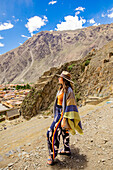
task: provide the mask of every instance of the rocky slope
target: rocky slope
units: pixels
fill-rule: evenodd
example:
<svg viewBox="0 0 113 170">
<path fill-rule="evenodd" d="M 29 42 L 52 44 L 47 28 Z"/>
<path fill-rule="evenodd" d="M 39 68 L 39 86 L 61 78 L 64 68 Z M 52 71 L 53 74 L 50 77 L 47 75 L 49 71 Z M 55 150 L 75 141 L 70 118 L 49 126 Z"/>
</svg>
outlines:
<svg viewBox="0 0 113 170">
<path fill-rule="evenodd" d="M 75 88 L 74 86 L 75 95 L 79 105 L 87 103 L 87 100 L 88 96 L 98 97 L 102 97 L 106 98 L 113 95 L 113 41 L 111 41 L 99 50 L 92 50 L 87 54 L 85 58 L 76 61 L 72 61 L 68 63 L 66 63 L 60 67 L 56 68 L 52 68 L 41 76 L 24 100 L 21 106 L 22 115 L 27 119 L 29 119 L 34 116 L 45 110 L 50 110 L 51 106 L 52 105 L 55 98 L 56 92 L 58 88 L 58 79 L 56 75 L 54 74 L 59 74 L 64 70 L 66 70 L 70 72 L 72 76 L 72 80 L 74 81 Z"/>
<path fill-rule="evenodd" d="M 113 24 L 108 24 L 106 25 L 95 26 L 72 31 L 57 31 L 49 32 L 47 31 L 38 33 L 31 38 L 27 40 L 24 44 L 15 49 L 8 52 L 2 55 L 0 55 L 0 83 L 8 83 L 15 82 L 13 83 L 30 82 L 36 82 L 39 77 L 46 71 L 52 67 L 60 66 L 65 63 L 73 60 L 77 60 L 84 57 L 90 50 L 94 48 L 98 49 L 102 47 L 109 41 L 113 40 Z"/>
</svg>

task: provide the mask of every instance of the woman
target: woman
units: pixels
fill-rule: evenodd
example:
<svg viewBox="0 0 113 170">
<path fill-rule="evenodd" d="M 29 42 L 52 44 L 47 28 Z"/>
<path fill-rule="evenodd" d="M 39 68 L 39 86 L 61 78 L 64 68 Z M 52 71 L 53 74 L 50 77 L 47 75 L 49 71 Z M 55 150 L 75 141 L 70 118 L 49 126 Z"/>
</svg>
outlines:
<svg viewBox="0 0 113 170">
<path fill-rule="evenodd" d="M 66 71 L 64 71 L 60 74 L 62 75 L 56 75 L 59 76 L 59 81 L 60 87 L 58 92 L 57 93 L 55 102 L 54 107 L 54 119 L 50 127 L 47 132 L 48 150 L 49 148 L 49 156 L 47 164 L 52 165 L 53 165 L 54 161 L 54 159 L 57 155 L 58 153 L 64 155 L 70 155 L 71 153 L 69 145 L 69 131 L 73 134 L 75 134 L 75 128 L 80 134 L 84 133 L 82 131 L 81 123 L 77 108 L 76 104 L 75 97 L 72 86 L 71 75 Z M 62 135 L 63 139 L 64 149 L 63 149 L 58 152 L 60 139 L 60 135 Z M 65 122 L 67 125 L 69 130 L 66 129 Z M 67 124 L 66 122 L 67 120 Z"/>
</svg>

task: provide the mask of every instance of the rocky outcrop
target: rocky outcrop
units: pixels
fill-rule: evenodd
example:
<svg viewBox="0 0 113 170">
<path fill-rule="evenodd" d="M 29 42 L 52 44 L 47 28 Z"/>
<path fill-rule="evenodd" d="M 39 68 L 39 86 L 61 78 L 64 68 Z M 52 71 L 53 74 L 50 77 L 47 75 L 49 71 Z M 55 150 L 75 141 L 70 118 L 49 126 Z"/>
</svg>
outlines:
<svg viewBox="0 0 113 170">
<path fill-rule="evenodd" d="M 60 67 L 52 68 L 41 76 L 24 100 L 22 104 L 21 109 L 23 116 L 27 119 L 29 119 L 34 116 L 38 114 L 42 111 L 48 109 L 50 110 L 50 107 L 54 100 L 58 87 L 58 82 L 57 78 L 56 73 L 59 74 L 64 70 L 66 70 L 70 72 L 72 76 L 72 80 L 74 81 L 74 89 L 75 95 L 79 105 L 84 104 L 88 101 L 86 99 L 89 97 L 87 96 L 102 97 L 104 98 L 101 101 L 105 98 L 110 96 L 113 95 L 113 45 L 113 41 L 109 42 L 109 43 L 99 50 L 92 50 L 87 54 L 85 58 L 76 61 L 72 61 L 68 63 L 66 63 Z"/>
<path fill-rule="evenodd" d="M 79 78 L 82 84 L 81 92 L 82 91 L 84 91 L 84 95 L 93 95 L 101 97 L 106 96 L 108 96 L 112 94 L 113 92 L 113 41 L 111 41 L 111 42 L 105 45 L 104 47 L 97 51 L 90 61 L 90 63 L 87 67 L 83 73 Z M 87 89 L 86 93 L 85 90 L 85 89 Z"/>
<path fill-rule="evenodd" d="M 57 67 L 62 65 L 62 64 L 80 59 L 86 56 L 87 53 L 92 49 L 98 49 L 113 39 L 113 24 L 109 24 L 105 25 L 102 25 L 90 27 L 72 31 L 46 31 L 38 33 L 31 38 L 29 39 L 23 44 L 17 48 L 6 53 L 2 55 L 0 55 L 0 83 L 21 83 L 25 82 L 26 83 L 31 82 L 35 83 L 42 74 L 46 71 L 53 67 Z"/>
</svg>

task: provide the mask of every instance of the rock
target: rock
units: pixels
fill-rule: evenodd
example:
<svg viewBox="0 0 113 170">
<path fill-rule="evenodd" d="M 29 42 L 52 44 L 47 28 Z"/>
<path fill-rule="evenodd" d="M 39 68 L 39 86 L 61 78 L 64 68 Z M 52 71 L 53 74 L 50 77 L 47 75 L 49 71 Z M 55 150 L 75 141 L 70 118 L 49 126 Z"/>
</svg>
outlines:
<svg viewBox="0 0 113 170">
<path fill-rule="evenodd" d="M 21 152 L 21 147 L 14 148 L 17 150 L 17 152 Z"/>
<path fill-rule="evenodd" d="M 15 160 L 14 164 L 15 162 L 15 164 L 19 162 L 19 159 L 16 159 L 18 160 Z"/>
<path fill-rule="evenodd" d="M 38 163 L 35 163 L 35 166 L 38 166 Z"/>
<path fill-rule="evenodd" d="M 15 151 L 11 150 L 9 152 L 5 154 L 6 156 L 7 157 L 8 157 L 14 154 L 14 152 Z"/>
<path fill-rule="evenodd" d="M 107 143 L 109 141 L 106 139 L 104 139 L 104 143 Z"/>
<path fill-rule="evenodd" d="M 27 154 L 26 157 L 27 158 L 31 157 Z"/>
<path fill-rule="evenodd" d="M 100 160 L 103 162 L 105 162 L 105 159 Z"/>
<path fill-rule="evenodd" d="M 6 167 L 2 170 L 10 170 L 8 169 L 10 168 Z"/>
<path fill-rule="evenodd" d="M 76 162 L 80 162 L 79 158 L 78 160 L 77 158 Z"/>
<path fill-rule="evenodd" d="M 31 143 L 27 143 L 26 146 L 31 146 Z"/>
<path fill-rule="evenodd" d="M 91 147 L 87 147 L 87 149 L 92 150 L 92 148 Z"/>
<path fill-rule="evenodd" d="M 8 153 L 6 153 L 5 156 L 8 157 L 11 155 Z"/>
<path fill-rule="evenodd" d="M 36 147 L 36 150 L 39 150 L 40 147 Z"/>
<path fill-rule="evenodd" d="M 7 124 L 2 124 L 3 127 L 7 126 L 5 125 Z"/>
<path fill-rule="evenodd" d="M 49 118 L 47 117 L 49 116 L 44 116 L 45 119 Z"/>
<path fill-rule="evenodd" d="M 92 138 L 90 142 L 93 142 L 93 140 Z"/>
<path fill-rule="evenodd" d="M 26 152 L 22 152 L 22 156 L 27 155 L 29 154 Z"/>
<path fill-rule="evenodd" d="M 20 154 L 19 152 L 18 157 L 22 156 L 21 152 Z"/>
<path fill-rule="evenodd" d="M 0 163 L 3 159 L 3 158 L 0 154 Z"/>
<path fill-rule="evenodd" d="M 113 105 L 111 105 L 110 108 L 113 108 Z"/>
<path fill-rule="evenodd" d="M 27 166 L 23 169 L 26 170 L 28 169 L 28 166 Z"/>
<path fill-rule="evenodd" d="M 9 165 L 8 163 L 8 167 L 10 167 L 14 165 L 14 163 L 10 163 Z"/>
</svg>

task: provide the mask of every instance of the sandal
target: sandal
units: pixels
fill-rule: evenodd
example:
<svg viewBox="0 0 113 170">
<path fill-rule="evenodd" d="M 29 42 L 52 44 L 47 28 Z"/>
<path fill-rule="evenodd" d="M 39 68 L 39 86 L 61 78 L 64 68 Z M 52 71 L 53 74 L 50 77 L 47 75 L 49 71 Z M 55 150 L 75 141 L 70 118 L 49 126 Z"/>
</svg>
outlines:
<svg viewBox="0 0 113 170">
<path fill-rule="evenodd" d="M 52 158 L 48 158 L 48 160 L 47 164 L 49 165 L 53 165 L 54 164 L 54 160 Z"/>
<path fill-rule="evenodd" d="M 64 149 L 60 149 L 62 150 L 58 151 L 58 154 L 63 155 L 65 155 L 70 156 L 71 154 L 71 152 L 69 151 L 64 151 Z"/>
</svg>

